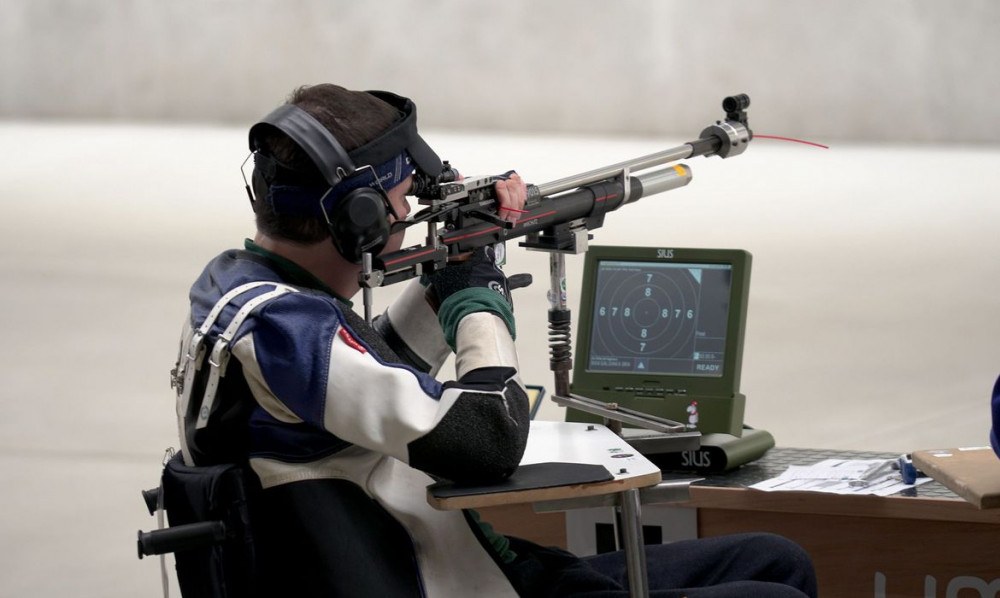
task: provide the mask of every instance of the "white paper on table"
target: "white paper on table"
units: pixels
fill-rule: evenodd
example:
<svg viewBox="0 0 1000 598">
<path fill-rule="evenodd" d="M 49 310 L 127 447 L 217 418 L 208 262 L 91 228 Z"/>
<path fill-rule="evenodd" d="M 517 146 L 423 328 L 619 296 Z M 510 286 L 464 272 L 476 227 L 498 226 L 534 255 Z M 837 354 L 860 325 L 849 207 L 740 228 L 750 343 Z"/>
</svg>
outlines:
<svg viewBox="0 0 1000 598">
<path fill-rule="evenodd" d="M 809 466 L 791 466 L 779 476 L 754 484 L 750 488 L 766 491 L 800 491 L 821 492 L 848 495 L 861 495 L 872 494 L 882 496 L 891 495 L 911 487 L 931 481 L 929 477 L 918 478 L 913 486 L 903 482 L 899 473 L 892 466 L 895 461 L 882 459 L 869 460 L 829 459 Z"/>
</svg>

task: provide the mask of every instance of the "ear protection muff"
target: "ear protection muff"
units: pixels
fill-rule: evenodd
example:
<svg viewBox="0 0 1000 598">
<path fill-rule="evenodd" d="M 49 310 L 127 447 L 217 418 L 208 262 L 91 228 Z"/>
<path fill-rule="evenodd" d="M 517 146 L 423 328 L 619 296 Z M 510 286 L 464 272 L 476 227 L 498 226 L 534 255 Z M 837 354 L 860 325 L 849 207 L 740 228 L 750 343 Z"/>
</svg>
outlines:
<svg viewBox="0 0 1000 598">
<path fill-rule="evenodd" d="M 366 172 L 356 168 L 348 154 L 328 129 L 307 112 L 292 104 L 285 104 L 277 108 L 252 127 L 249 134 L 250 150 L 255 153 L 266 151 L 261 136 L 269 130 L 276 130 L 288 136 L 305 152 L 329 186 L 327 193 L 343 181 Z M 364 252 L 376 254 L 384 247 L 389 237 L 389 227 L 386 207 L 389 202 L 381 188 L 363 185 L 351 191 L 328 209 L 324 204 L 325 195 L 318 202 L 328 226 L 334 245 L 344 258 L 354 263 L 360 263 Z M 271 168 L 265 169 L 256 163 L 253 174 L 254 189 L 267 189 L 274 181 L 276 160 L 268 156 L 266 161 L 272 162 Z"/>
<path fill-rule="evenodd" d="M 378 254 L 389 240 L 390 230 L 386 209 L 388 202 L 381 191 L 368 187 L 361 187 L 352 191 L 348 195 L 337 202 L 328 216 L 327 224 L 334 244 L 340 254 L 346 259 L 354 263 L 361 263 L 363 254 L 367 252 Z"/>
</svg>

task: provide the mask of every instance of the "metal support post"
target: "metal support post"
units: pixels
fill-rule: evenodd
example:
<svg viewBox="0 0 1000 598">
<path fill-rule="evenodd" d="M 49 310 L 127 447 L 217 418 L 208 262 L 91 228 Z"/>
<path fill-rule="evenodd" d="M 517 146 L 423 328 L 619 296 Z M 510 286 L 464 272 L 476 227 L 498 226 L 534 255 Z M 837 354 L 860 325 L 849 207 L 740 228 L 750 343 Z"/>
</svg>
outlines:
<svg viewBox="0 0 1000 598">
<path fill-rule="evenodd" d="M 649 594 L 646 559 L 642 529 L 641 517 L 640 494 L 638 489 L 630 489 L 621 493 L 621 516 L 626 556 L 626 561 L 630 596 L 634 598 L 648 598 Z"/>
</svg>

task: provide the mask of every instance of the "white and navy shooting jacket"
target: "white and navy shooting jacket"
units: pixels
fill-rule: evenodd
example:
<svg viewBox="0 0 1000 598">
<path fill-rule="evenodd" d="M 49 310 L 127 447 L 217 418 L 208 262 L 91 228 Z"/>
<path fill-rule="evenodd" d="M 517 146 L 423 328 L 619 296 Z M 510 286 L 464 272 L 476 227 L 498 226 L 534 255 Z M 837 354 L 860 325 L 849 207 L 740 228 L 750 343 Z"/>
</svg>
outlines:
<svg viewBox="0 0 1000 598">
<path fill-rule="evenodd" d="M 441 383 L 433 376 L 451 351 L 418 281 L 413 281 L 391 307 L 370 326 L 305 270 L 248 242 L 246 250 L 229 250 L 211 261 L 190 290 L 191 313 L 185 325 L 174 380 L 178 388 L 178 413 L 182 450 L 189 465 L 248 461 L 262 488 L 253 510 L 259 562 L 286 596 L 327 595 L 503 596 L 515 594 L 505 569 L 509 557 L 503 537 L 486 533 L 469 512 L 435 510 L 428 505 L 425 488 L 439 478 L 461 482 L 498 481 L 514 471 L 523 453 L 529 426 L 528 408 L 509 331 L 498 316 L 484 311 L 463 317 L 456 332 L 456 381 Z"/>
</svg>

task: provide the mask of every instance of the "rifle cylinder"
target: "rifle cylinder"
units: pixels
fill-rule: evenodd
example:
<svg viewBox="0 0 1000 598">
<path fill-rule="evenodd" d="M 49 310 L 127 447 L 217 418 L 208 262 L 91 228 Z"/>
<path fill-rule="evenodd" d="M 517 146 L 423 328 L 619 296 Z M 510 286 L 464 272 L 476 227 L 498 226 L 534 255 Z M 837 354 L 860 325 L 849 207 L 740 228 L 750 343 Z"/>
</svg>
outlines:
<svg viewBox="0 0 1000 598">
<path fill-rule="evenodd" d="M 676 165 L 676 166 L 656 171 L 638 174 L 633 178 L 637 178 L 641 184 L 642 191 L 641 195 L 646 196 L 659 193 L 687 185 L 692 180 L 692 175 L 690 167 L 683 165 Z"/>
<path fill-rule="evenodd" d="M 540 195 L 545 196 L 580 187 L 587 184 L 612 178 L 619 174 L 626 168 L 634 172 L 686 158 L 692 155 L 693 149 L 692 144 L 686 144 L 681 146 L 640 157 L 575 175 L 547 183 L 538 186 Z"/>
</svg>

